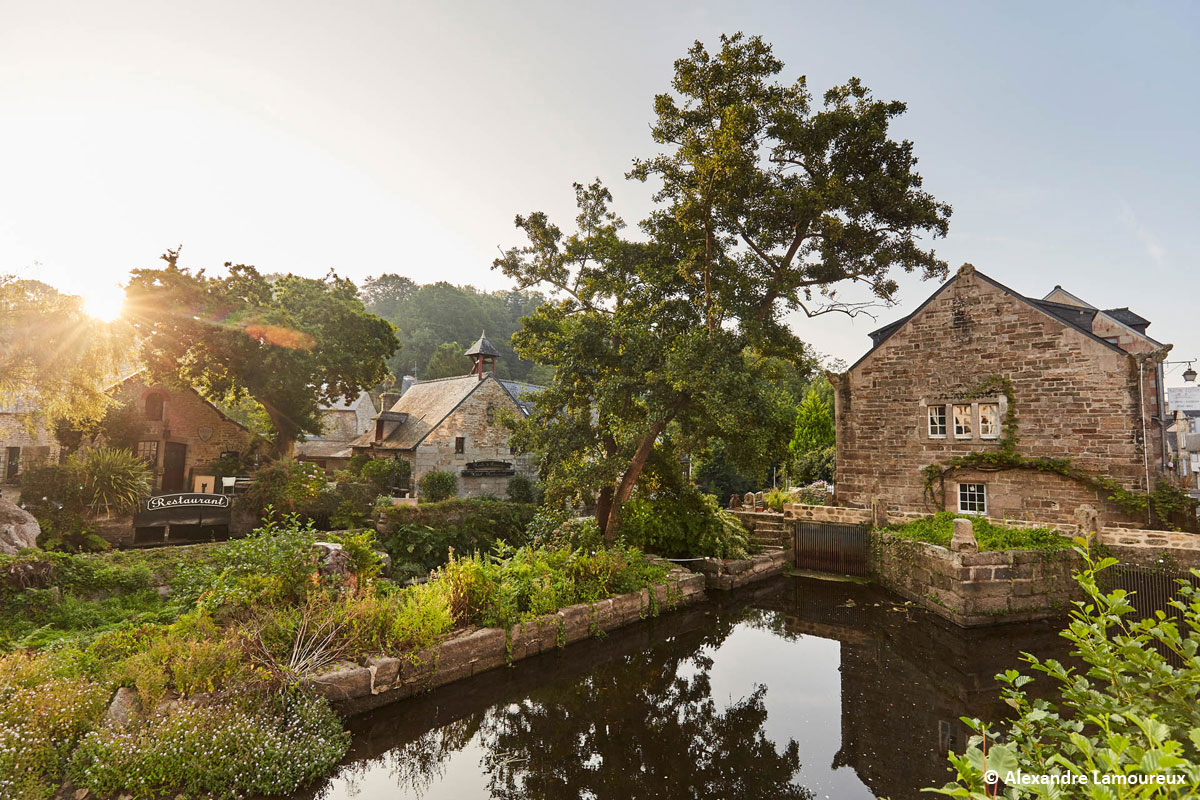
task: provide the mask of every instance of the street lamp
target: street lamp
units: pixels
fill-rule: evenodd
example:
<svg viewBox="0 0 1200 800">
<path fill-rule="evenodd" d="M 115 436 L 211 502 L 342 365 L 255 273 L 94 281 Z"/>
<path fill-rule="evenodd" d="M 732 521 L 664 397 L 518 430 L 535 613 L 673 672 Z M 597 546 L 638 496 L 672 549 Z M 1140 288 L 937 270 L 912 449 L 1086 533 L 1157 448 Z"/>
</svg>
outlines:
<svg viewBox="0 0 1200 800">
<path fill-rule="evenodd" d="M 1184 360 L 1182 361 L 1164 361 L 1162 366 L 1177 365 L 1183 364 L 1187 367 L 1181 376 L 1185 382 L 1192 383 L 1196 381 L 1198 374 L 1196 370 L 1192 368 L 1193 360 Z"/>
</svg>

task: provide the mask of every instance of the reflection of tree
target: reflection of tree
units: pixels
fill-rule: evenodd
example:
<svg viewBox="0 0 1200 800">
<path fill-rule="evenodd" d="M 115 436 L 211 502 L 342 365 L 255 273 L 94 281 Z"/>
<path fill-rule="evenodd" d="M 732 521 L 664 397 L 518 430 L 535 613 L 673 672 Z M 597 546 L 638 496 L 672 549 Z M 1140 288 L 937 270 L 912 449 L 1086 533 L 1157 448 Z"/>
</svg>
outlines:
<svg viewBox="0 0 1200 800">
<path fill-rule="evenodd" d="M 711 696 L 709 673 L 713 662 L 701 649 L 669 648 L 693 653 L 682 655 L 653 649 L 598 668 L 574 685 L 539 690 L 520 703 L 491 710 L 479 733 L 487 752 L 483 765 L 490 774 L 492 796 L 499 799 L 587 797 L 618 800 L 646 797 L 683 798 L 735 797 L 741 800 L 760 798 L 810 798 L 811 792 L 790 782 L 800 766 L 797 743 L 790 740 L 780 753 L 762 730 L 767 716 L 763 700 L 767 687 L 758 686 L 750 695 L 719 711 Z"/>
</svg>

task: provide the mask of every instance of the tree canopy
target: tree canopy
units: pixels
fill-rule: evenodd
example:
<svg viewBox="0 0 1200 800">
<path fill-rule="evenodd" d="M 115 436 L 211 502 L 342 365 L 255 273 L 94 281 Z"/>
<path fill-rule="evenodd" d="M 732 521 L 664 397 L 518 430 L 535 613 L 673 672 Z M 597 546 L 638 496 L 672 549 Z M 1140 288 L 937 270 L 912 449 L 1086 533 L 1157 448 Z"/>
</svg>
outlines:
<svg viewBox="0 0 1200 800">
<path fill-rule="evenodd" d="M 784 323 L 788 311 L 858 313 L 868 304 L 893 302 L 896 270 L 943 276 L 948 269 L 920 239 L 946 235 L 950 209 L 922 190 L 911 142 L 889 138 L 889 121 L 904 111 L 903 103 L 876 101 L 856 78 L 826 93 L 821 109 L 815 109 L 803 78 L 785 86 L 773 80 L 783 67 L 760 37 L 722 36 L 720 50 L 713 55 L 699 42 L 676 64 L 672 92 L 656 97 L 653 137 L 666 150 L 634 164 L 628 178 L 657 181 L 656 208 L 641 225 L 642 241 L 627 239 L 608 190 L 600 181 L 576 186 L 576 229 L 568 235 L 541 211 L 515 218 L 528 243 L 508 250 L 494 264 L 523 288 L 547 287 L 555 298 L 528 317 L 513 340 L 520 356 L 556 367 L 555 377 L 530 419 L 515 421 L 515 445 L 542 454 L 542 475 L 551 497 L 579 499 L 595 489 L 598 522 L 609 539 L 616 535 L 620 514 L 659 439 L 673 429 L 691 450 L 714 437 L 726 443 L 725 456 L 736 460 L 762 436 L 785 444 L 791 437 L 795 412 L 782 409 L 772 377 L 772 357 L 803 363 L 812 355 Z M 869 300 L 843 300 L 842 286 L 865 285 Z"/>
<path fill-rule="evenodd" d="M 389 362 L 390 369 L 397 377 L 409 374 L 424 379 L 467 373 L 471 362 L 466 358 L 466 367 L 457 372 L 446 370 L 459 369 L 451 347 L 457 348 L 457 357 L 484 332 L 500 353 L 497 369 L 499 376 L 538 383 L 549 379 L 549 371 L 517 356 L 510 343 L 510 337 L 520 326 L 520 320 L 543 302 L 545 298 L 536 292 L 518 291 L 483 292 L 471 286 L 456 286 L 443 282 L 419 285 L 407 278 L 390 273 L 366 280 L 360 293 L 367 309 L 393 323 L 400 347 Z"/>
<path fill-rule="evenodd" d="M 0 275 L 0 405 L 29 410 L 47 422 L 89 423 L 102 418 L 111 403 L 104 391 L 115 379 L 129 353 L 130 341 L 127 329 L 120 323 L 104 323 L 87 316 L 80 297 L 64 294 L 41 282 Z"/>
<path fill-rule="evenodd" d="M 321 280 L 285 275 L 269 281 L 252 266 L 226 263 L 228 274 L 219 278 L 178 266 L 178 250 L 165 253 L 166 268 L 133 270 L 127 292 L 127 312 L 139 338 L 141 359 L 154 378 L 183 381 L 210 398 L 251 397 L 263 406 L 275 430 L 277 451 L 287 452 L 300 433 L 321 433 L 320 404 L 340 398 L 351 401 L 364 389 L 375 386 L 387 378 L 387 361 L 398 345 L 390 323 L 365 310 L 354 283 L 331 273 Z"/>
</svg>

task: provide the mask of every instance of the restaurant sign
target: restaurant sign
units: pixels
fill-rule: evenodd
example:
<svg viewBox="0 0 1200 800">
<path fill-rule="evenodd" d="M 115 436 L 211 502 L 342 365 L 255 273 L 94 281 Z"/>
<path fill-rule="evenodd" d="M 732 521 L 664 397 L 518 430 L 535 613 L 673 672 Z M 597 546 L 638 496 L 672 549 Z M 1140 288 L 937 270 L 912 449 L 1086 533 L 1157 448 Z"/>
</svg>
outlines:
<svg viewBox="0 0 1200 800">
<path fill-rule="evenodd" d="M 176 524 L 228 525 L 231 518 L 231 498 L 225 495 L 202 493 L 178 493 L 153 496 L 146 500 L 142 509 L 134 516 L 134 527 Z"/>
</svg>

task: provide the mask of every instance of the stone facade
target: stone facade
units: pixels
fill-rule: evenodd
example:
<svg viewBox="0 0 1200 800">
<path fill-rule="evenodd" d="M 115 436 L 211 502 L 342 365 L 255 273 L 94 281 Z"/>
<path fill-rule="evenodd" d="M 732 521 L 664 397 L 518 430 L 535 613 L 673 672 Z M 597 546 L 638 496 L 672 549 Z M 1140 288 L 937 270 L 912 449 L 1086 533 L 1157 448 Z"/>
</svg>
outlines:
<svg viewBox="0 0 1200 800">
<path fill-rule="evenodd" d="M 1074 550 L 1015 550 L 984 552 L 955 552 L 943 547 L 901 538 L 893 534 L 877 533 L 872 548 L 873 571 L 878 582 L 890 590 L 964 627 L 1062 617 L 1066 615 L 1071 601 L 1082 594 L 1070 573 L 1080 565 Z"/>
<path fill-rule="evenodd" d="M 153 468 L 153 487 L 156 492 L 188 492 L 200 489 L 195 480 L 200 475 L 212 475 L 207 466 L 229 451 L 245 456 L 256 444 L 254 435 L 246 428 L 230 419 L 190 388 L 179 388 L 147 383 L 139 373 L 116 386 L 114 394 L 119 400 L 133 404 L 144 420 L 138 448 Z M 207 491 L 219 491 L 220 487 L 207 486 Z"/>
<path fill-rule="evenodd" d="M 58 462 L 60 455 L 60 447 L 52 432 L 36 418 L 31 409 L 25 407 L 19 401 L 11 404 L 0 406 L 0 484 L 15 484 L 19 482 L 21 472 L 32 465 L 41 462 Z"/>
<path fill-rule="evenodd" d="M 1071 458 L 1073 465 L 1089 473 L 1111 477 L 1128 489 L 1144 491 L 1165 469 L 1158 366 L 1147 354 L 1157 343 L 1129 328 L 1125 332 L 1130 352 L 1104 337 L 1112 321 L 1093 310 L 1027 299 L 966 266 L 907 319 L 876 332 L 876 347 L 844 374 L 831 376 L 836 390 L 837 448 L 837 500 L 843 506 L 869 507 L 875 497 L 885 498 L 888 513 L 940 511 L 926 497 L 922 467 L 974 452 L 998 451 L 1003 445 L 1002 423 L 1011 410 L 1017 422 L 1018 454 L 1028 457 Z M 1106 494 L 1054 474 L 1024 470 L 962 470 L 945 477 L 943 508 L 958 511 L 959 484 L 986 485 L 986 515 L 997 518 L 1069 523 L 1076 509 L 1085 503 L 1098 507 L 1105 524 L 1136 524 L 1105 498 Z M 977 396 L 974 389 L 995 375 L 1011 383 L 1015 408 L 1010 409 L 1002 387 Z M 946 430 L 940 437 L 930 434 L 930 407 L 944 407 Z M 971 423 L 970 435 L 956 436 L 953 405 L 965 406 L 964 419 Z M 987 403 L 999 410 L 986 437 L 980 427 Z"/>
<path fill-rule="evenodd" d="M 504 383 L 488 372 L 459 377 L 415 382 L 397 399 L 385 399 L 384 410 L 376 419 L 375 429 L 352 442 L 352 451 L 378 458 L 401 458 L 411 465 L 413 486 L 417 486 L 422 476 L 433 471 L 449 471 L 457 476 L 459 497 L 504 496 L 510 479 L 517 474 L 536 478 L 536 467 L 533 458 L 515 455 L 509 446 L 510 432 L 503 422 L 503 415 L 524 415 L 528 410 Z"/>
</svg>

